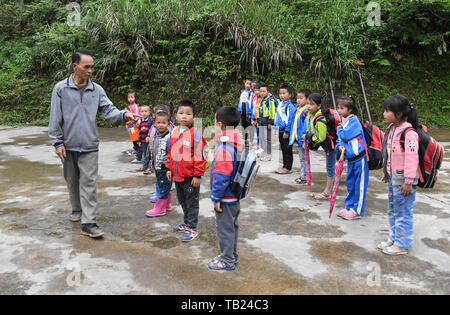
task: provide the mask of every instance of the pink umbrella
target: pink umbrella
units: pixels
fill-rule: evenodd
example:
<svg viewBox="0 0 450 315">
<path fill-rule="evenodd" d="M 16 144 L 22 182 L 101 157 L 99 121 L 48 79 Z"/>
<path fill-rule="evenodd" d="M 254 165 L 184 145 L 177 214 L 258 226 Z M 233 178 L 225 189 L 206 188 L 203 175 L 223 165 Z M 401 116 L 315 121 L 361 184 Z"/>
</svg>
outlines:
<svg viewBox="0 0 450 315">
<path fill-rule="evenodd" d="M 311 182 L 312 180 L 310 162 L 310 158 L 308 144 L 307 140 L 305 140 L 305 161 L 306 175 L 306 179 L 309 193 L 311 197 L 314 197 L 314 193 L 311 190 Z"/>
<path fill-rule="evenodd" d="M 336 167 L 336 174 L 332 194 L 330 199 L 330 203 L 329 218 L 331 218 L 331 215 L 333 211 L 339 186 L 340 178 L 343 171 L 344 165 L 344 157 L 345 149 L 341 150 L 341 154 L 340 158 Z"/>
</svg>

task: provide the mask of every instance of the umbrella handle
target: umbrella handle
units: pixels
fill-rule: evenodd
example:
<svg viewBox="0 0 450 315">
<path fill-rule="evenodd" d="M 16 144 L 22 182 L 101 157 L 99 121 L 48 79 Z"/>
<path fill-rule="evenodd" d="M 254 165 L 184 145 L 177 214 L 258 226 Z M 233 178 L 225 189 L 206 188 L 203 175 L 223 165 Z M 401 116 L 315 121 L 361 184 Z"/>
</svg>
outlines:
<svg viewBox="0 0 450 315">
<path fill-rule="evenodd" d="M 340 159 L 344 159 L 345 149 L 345 147 L 341 152 Z"/>
</svg>

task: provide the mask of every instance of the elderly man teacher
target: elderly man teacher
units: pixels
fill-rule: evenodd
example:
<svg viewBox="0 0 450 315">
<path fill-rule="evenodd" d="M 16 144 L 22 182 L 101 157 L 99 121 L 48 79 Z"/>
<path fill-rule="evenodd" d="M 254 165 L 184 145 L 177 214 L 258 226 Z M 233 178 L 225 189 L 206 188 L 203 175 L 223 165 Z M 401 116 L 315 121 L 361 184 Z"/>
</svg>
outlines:
<svg viewBox="0 0 450 315">
<path fill-rule="evenodd" d="M 72 56 L 73 74 L 55 85 L 52 93 L 49 129 L 49 135 L 55 148 L 56 153 L 63 163 L 64 177 L 67 183 L 72 211 L 69 219 L 73 222 L 81 221 L 81 234 L 94 238 L 100 237 L 105 234 L 97 224 L 96 219 L 97 198 L 96 185 L 98 173 L 98 161 L 99 139 L 96 118 L 98 111 L 109 121 L 116 123 L 122 123 L 128 120 L 137 120 L 140 116 L 124 111 L 119 111 L 108 98 L 103 88 L 90 80 L 94 67 L 94 60 L 89 50 L 81 49 L 74 52 Z"/>
</svg>

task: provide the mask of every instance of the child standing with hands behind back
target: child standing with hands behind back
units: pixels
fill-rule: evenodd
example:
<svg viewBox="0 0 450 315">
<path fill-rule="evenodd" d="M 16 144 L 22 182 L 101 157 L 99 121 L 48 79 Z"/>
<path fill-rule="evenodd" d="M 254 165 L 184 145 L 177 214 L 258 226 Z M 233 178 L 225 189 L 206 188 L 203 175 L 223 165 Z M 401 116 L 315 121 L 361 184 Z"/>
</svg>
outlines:
<svg viewBox="0 0 450 315">
<path fill-rule="evenodd" d="M 413 245 L 413 210 L 415 199 L 416 188 L 419 178 L 418 170 L 419 160 L 418 149 L 419 151 L 419 143 L 417 131 L 418 123 L 417 113 L 412 104 L 403 95 L 395 95 L 385 100 L 383 104 L 384 110 L 383 116 L 386 122 L 390 124 L 383 145 L 383 153 L 385 160 L 384 177 L 383 181 L 389 183 L 389 193 L 388 216 L 390 228 L 389 238 L 387 242 L 382 242 L 376 247 L 384 253 L 388 255 L 406 255 Z M 404 134 L 404 143 L 401 142 L 402 134 Z"/>
</svg>

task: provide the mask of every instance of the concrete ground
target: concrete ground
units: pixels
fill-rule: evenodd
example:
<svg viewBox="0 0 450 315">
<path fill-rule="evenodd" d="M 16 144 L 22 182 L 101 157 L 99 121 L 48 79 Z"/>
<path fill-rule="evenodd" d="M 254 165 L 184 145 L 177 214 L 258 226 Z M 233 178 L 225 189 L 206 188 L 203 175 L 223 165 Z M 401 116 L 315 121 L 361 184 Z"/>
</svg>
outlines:
<svg viewBox="0 0 450 315">
<path fill-rule="evenodd" d="M 241 203 L 239 250 L 240 256 L 239 270 L 232 272 L 214 272 L 207 268 L 208 260 L 219 254 L 213 209 L 209 197 L 209 174 L 202 180 L 198 239 L 188 244 L 181 243 L 180 234 L 172 233 L 172 226 L 182 222 L 182 212 L 175 197 L 173 201 L 174 210 L 165 217 L 154 219 L 146 218 L 144 214 L 150 207 L 149 194 L 154 192 L 155 177 L 135 173 L 136 166 L 129 163 L 131 158 L 122 152 L 131 148 L 126 131 L 122 128 L 101 130 L 98 190 L 98 223 L 106 232 L 104 239 L 96 240 L 80 235 L 80 224 L 69 222 L 70 205 L 61 165 L 48 138 L 46 127 L 14 127 L 0 126 L 0 294 L 297 294 L 450 294 L 450 161 L 447 153 L 436 188 L 429 190 L 418 190 L 414 212 L 414 247 L 407 256 L 389 257 L 374 249 L 379 242 L 387 239 L 389 229 L 387 219 L 387 186 L 380 181 L 381 172 L 371 172 L 365 217 L 357 221 L 345 221 L 335 216 L 328 218 L 329 203 L 314 201 L 308 196 L 307 187 L 293 184 L 298 172 L 298 156 L 294 157 L 295 174 L 278 176 L 272 172 L 278 167 L 278 156 L 270 163 L 264 161 L 251 195 Z M 313 192 L 320 192 L 325 183 L 324 152 L 312 152 Z M 448 129 L 433 130 L 433 135 L 450 151 L 450 133 Z M 341 210 L 346 193 L 344 174 L 335 209 Z"/>
</svg>

